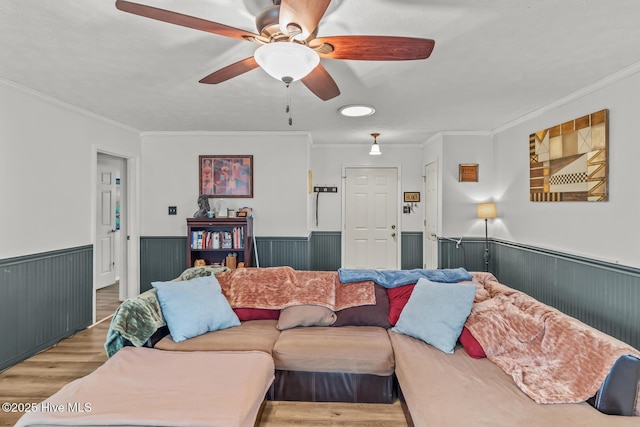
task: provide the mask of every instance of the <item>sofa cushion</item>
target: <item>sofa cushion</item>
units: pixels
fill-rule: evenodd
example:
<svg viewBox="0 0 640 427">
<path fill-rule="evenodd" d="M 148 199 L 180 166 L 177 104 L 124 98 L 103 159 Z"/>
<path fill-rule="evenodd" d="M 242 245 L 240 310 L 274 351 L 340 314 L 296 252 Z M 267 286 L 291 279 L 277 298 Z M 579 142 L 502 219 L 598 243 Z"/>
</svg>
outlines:
<svg viewBox="0 0 640 427">
<path fill-rule="evenodd" d="M 461 344 L 464 348 L 468 355 L 474 358 L 479 359 L 487 357 L 484 350 L 480 344 L 466 327 L 464 327 L 460 335 L 459 340 Z"/>
<path fill-rule="evenodd" d="M 256 350 L 271 353 L 274 345 L 280 333 L 276 328 L 277 320 L 253 320 L 244 322 L 239 326 L 207 333 L 178 343 L 173 340 L 171 335 L 166 336 L 155 345 L 155 349 L 174 351 L 247 351 Z"/>
<path fill-rule="evenodd" d="M 331 310 L 325 307 L 317 305 L 298 305 L 285 308 L 281 311 L 278 322 L 277 327 L 280 330 L 290 329 L 301 326 L 303 327 L 314 326 L 331 326 L 336 320 L 336 314 Z"/>
<path fill-rule="evenodd" d="M 344 309 L 336 312 L 337 318 L 333 326 L 378 326 L 384 328 L 392 327 L 388 321 L 389 313 L 389 300 L 386 289 L 379 285 L 374 285 L 376 302 L 374 305 L 363 305 Z"/>
<path fill-rule="evenodd" d="M 465 322 L 471 310 L 476 291 L 476 285 L 468 284 L 438 283 L 429 281 L 421 278 L 417 283 L 393 330 L 422 340 L 446 353 L 452 353 Z"/>
<path fill-rule="evenodd" d="M 415 286 L 415 284 L 408 284 L 410 285 L 405 285 L 394 288 L 387 289 L 388 298 L 389 298 L 390 307 L 388 319 L 389 322 L 392 326 L 396 324 L 398 320 L 403 309 L 408 301 Z"/>
<path fill-rule="evenodd" d="M 394 357 L 389 338 L 385 329 L 379 327 L 365 326 L 345 326 L 340 328 L 330 327 L 296 328 L 282 331 L 273 349 L 273 353 L 276 369 L 283 370 L 315 372 L 335 372 L 382 375 L 391 375 L 394 371 Z"/>
<path fill-rule="evenodd" d="M 187 281 L 165 282 L 152 282 L 152 286 L 156 289 L 162 312 L 174 340 L 179 342 L 207 332 L 239 325 L 240 321 L 231 308 L 227 300 L 222 293 L 219 284 L 214 275 L 199 277 Z"/>
</svg>

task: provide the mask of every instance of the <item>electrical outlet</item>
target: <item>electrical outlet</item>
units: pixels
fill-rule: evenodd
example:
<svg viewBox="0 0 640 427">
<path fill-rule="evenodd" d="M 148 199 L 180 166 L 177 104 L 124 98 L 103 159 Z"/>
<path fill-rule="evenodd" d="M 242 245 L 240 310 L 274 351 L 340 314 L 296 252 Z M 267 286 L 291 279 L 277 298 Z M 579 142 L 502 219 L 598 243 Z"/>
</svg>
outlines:
<svg viewBox="0 0 640 427">
<path fill-rule="evenodd" d="M 337 193 L 337 187 L 321 186 L 315 186 L 314 188 L 314 192 L 327 193 Z"/>
<path fill-rule="evenodd" d="M 168 209 L 168 215 L 177 215 L 177 207 L 175 206 L 169 206 Z"/>
</svg>

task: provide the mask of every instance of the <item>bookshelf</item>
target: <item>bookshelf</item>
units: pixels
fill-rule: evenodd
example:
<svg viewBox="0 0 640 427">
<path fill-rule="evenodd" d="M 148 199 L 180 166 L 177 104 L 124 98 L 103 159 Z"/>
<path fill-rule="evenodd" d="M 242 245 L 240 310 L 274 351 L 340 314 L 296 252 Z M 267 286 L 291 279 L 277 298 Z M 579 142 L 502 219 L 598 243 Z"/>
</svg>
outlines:
<svg viewBox="0 0 640 427">
<path fill-rule="evenodd" d="M 193 267 L 196 259 L 204 259 L 207 265 L 217 263 L 222 264 L 230 253 L 237 253 L 237 263 L 243 262 L 245 267 L 253 267 L 253 218 L 249 217 L 242 218 L 187 218 L 187 268 Z"/>
</svg>

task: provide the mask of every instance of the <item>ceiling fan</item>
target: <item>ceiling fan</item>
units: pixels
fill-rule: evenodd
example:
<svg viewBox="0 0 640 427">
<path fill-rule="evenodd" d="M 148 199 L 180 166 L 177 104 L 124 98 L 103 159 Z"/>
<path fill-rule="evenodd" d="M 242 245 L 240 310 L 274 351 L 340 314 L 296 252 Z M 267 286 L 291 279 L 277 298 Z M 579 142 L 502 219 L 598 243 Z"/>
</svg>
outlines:
<svg viewBox="0 0 640 427">
<path fill-rule="evenodd" d="M 123 0 L 116 0 L 116 7 L 122 11 L 157 20 L 224 36 L 256 43 L 260 46 L 252 56 L 220 69 L 201 79 L 199 83 L 218 84 L 259 67 L 289 85 L 292 81 L 300 79 L 307 88 L 322 100 L 329 100 L 339 95 L 340 91 L 336 83 L 320 62 L 320 58 L 347 60 L 393 61 L 426 59 L 431 55 L 435 42 L 430 39 L 390 36 L 348 35 L 317 38 L 318 25 L 331 0 L 273 0 L 273 6 L 268 7 L 255 18 L 258 34 L 192 16 Z"/>
</svg>

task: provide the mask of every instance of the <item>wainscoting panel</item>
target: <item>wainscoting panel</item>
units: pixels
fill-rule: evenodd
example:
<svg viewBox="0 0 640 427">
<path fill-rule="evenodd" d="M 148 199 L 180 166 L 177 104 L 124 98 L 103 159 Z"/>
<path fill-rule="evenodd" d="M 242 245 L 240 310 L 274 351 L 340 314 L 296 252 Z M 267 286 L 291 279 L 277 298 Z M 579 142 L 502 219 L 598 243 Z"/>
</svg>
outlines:
<svg viewBox="0 0 640 427">
<path fill-rule="evenodd" d="M 259 267 L 289 266 L 295 269 L 302 270 L 308 270 L 310 265 L 309 258 L 309 238 L 305 237 L 256 237 L 256 243 L 258 255 Z"/>
<path fill-rule="evenodd" d="M 93 278 L 93 246 L 85 246 L 7 259 L 0 261 L 0 371 L 28 357 L 89 326 L 92 322 Z"/>
<path fill-rule="evenodd" d="M 484 253 L 485 249 L 485 240 L 480 238 L 463 238 L 458 245 L 458 239 L 452 238 L 439 238 L 438 245 L 438 264 L 439 268 L 457 268 L 462 267 L 469 271 L 485 271 Z M 493 271 L 497 256 L 494 252 L 493 246 L 493 242 L 489 241 L 490 258 L 489 259 L 489 271 Z"/>
<path fill-rule="evenodd" d="M 341 265 L 341 232 L 325 232 L 315 231 L 311 233 L 310 242 L 310 258 L 311 262 L 310 269 L 318 271 L 335 271 L 339 269 Z"/>
<path fill-rule="evenodd" d="M 496 241 L 492 244 L 497 262 L 494 273 L 501 283 L 524 292 L 545 303 L 633 346 L 640 349 L 640 270 L 547 250 L 515 244 L 508 242 Z"/>
<path fill-rule="evenodd" d="M 422 268 L 424 264 L 423 251 L 423 232 L 401 232 L 401 269 L 406 270 L 411 269 Z"/>
<path fill-rule="evenodd" d="M 151 282 L 156 281 L 168 281 L 177 277 L 187 268 L 186 261 L 187 240 L 186 237 L 140 237 L 140 291 L 141 293 L 151 289 Z"/>
</svg>

